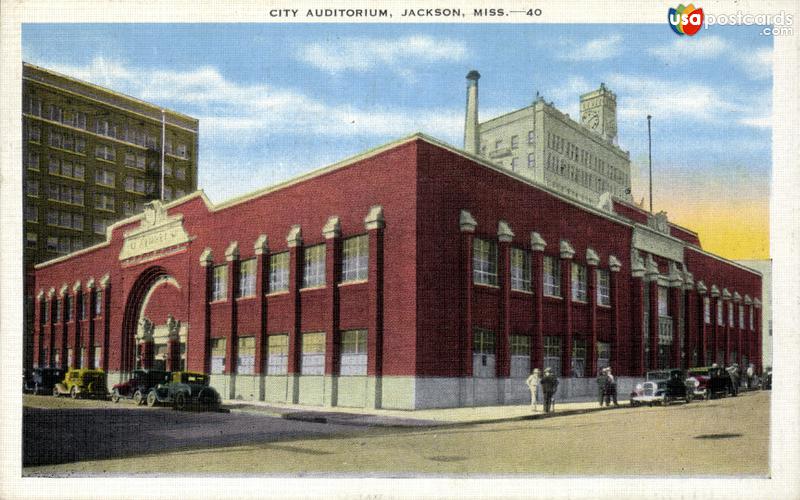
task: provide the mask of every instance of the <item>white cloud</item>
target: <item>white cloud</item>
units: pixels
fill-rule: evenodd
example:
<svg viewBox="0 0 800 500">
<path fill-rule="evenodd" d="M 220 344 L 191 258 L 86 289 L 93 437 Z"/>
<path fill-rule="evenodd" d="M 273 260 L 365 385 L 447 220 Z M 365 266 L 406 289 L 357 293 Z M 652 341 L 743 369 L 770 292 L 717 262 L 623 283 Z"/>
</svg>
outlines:
<svg viewBox="0 0 800 500">
<path fill-rule="evenodd" d="M 746 73 L 753 79 L 765 79 L 770 77 L 772 73 L 773 57 L 773 52 L 771 48 L 762 48 L 751 52 L 743 51 L 739 51 L 731 57 L 737 60 Z"/>
<path fill-rule="evenodd" d="M 263 139 L 267 135 L 278 133 L 350 137 L 398 137 L 419 131 L 448 140 L 455 140 L 461 136 L 463 124 L 463 109 L 439 109 L 429 110 L 373 108 L 363 109 L 350 105 L 330 104 L 293 89 L 274 87 L 265 83 L 243 84 L 229 80 L 214 67 L 207 66 L 185 71 L 135 68 L 121 62 L 97 56 L 91 63 L 85 66 L 45 65 L 56 71 L 117 90 L 138 98 L 170 107 L 200 119 L 201 137 L 214 139 L 219 138 L 241 142 Z"/>
<path fill-rule="evenodd" d="M 568 41 L 566 52 L 558 56 L 561 59 L 571 61 L 599 61 L 613 58 L 622 54 L 623 44 L 623 40 L 620 35 L 614 34 L 604 37 L 598 38 L 582 43 L 572 41 Z"/>
<path fill-rule="evenodd" d="M 325 43 L 317 42 L 306 44 L 297 50 L 297 58 L 317 68 L 333 74 L 349 71 L 365 72 L 379 66 L 390 68 L 406 77 L 410 76 L 408 67 L 422 63 L 455 62 L 464 60 L 467 54 L 466 44 L 457 40 L 427 36 L 409 36 L 396 39 L 367 38 L 359 37 L 345 38 Z"/>
<path fill-rule="evenodd" d="M 730 44 L 722 38 L 714 35 L 710 35 L 696 38 L 682 37 L 674 39 L 672 43 L 648 49 L 649 53 L 664 62 L 670 64 L 677 64 L 687 60 L 697 60 L 717 58 L 730 50 Z"/>
</svg>

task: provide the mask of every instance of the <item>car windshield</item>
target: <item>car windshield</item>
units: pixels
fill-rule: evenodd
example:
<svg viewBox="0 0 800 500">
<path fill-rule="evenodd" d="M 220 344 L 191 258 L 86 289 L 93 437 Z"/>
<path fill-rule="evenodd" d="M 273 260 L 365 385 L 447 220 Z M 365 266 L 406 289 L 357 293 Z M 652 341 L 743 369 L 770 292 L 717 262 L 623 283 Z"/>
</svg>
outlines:
<svg viewBox="0 0 800 500">
<path fill-rule="evenodd" d="M 184 378 L 185 382 L 185 383 L 200 384 L 205 384 L 206 382 L 206 376 L 204 375 L 192 374 L 185 374 Z"/>
<path fill-rule="evenodd" d="M 669 377 L 669 372 L 663 371 L 656 371 L 652 372 L 648 372 L 646 375 L 646 379 L 649 380 L 661 380 L 668 379 Z"/>
</svg>

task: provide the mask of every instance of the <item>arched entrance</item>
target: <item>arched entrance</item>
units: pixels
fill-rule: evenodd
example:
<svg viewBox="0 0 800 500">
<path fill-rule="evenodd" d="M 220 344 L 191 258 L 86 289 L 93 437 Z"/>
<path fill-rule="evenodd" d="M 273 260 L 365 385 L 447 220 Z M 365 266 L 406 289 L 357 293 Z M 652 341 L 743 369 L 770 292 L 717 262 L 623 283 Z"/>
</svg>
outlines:
<svg viewBox="0 0 800 500">
<path fill-rule="evenodd" d="M 183 304 L 164 300 L 165 296 L 171 299 L 181 296 L 179 283 L 161 266 L 153 266 L 142 272 L 134 283 L 128 296 L 123 317 L 122 340 L 122 371 L 129 373 L 136 368 L 150 368 L 166 370 L 177 370 L 184 369 L 187 325 L 182 323 L 179 318 L 183 317 Z"/>
</svg>

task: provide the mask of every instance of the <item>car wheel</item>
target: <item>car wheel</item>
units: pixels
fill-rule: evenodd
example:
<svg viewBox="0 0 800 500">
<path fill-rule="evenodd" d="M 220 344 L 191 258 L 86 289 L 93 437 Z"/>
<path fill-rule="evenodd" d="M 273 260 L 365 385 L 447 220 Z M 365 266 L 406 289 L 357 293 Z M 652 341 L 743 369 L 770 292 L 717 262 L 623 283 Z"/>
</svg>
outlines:
<svg viewBox="0 0 800 500">
<path fill-rule="evenodd" d="M 183 393 L 179 393 L 175 395 L 174 404 L 174 409 L 177 410 L 182 411 L 186 409 L 186 395 Z"/>
<path fill-rule="evenodd" d="M 73 386 L 70 392 L 70 396 L 74 399 L 78 399 L 79 394 L 77 388 L 77 386 Z"/>
<path fill-rule="evenodd" d="M 133 396 L 133 400 L 136 405 L 139 406 L 145 403 L 145 399 L 146 399 L 142 393 L 141 390 L 137 390 L 134 394 Z"/>
<path fill-rule="evenodd" d="M 687 403 L 691 403 L 693 399 L 693 396 L 691 392 L 687 392 L 686 397 L 686 401 Z"/>
<path fill-rule="evenodd" d="M 152 391 L 148 394 L 147 399 L 147 406 L 149 407 L 155 407 L 158 401 L 156 395 L 154 391 Z"/>
<path fill-rule="evenodd" d="M 54 397 L 59 397 L 60 394 L 57 387 L 54 387 L 52 393 Z"/>
<path fill-rule="evenodd" d="M 112 402 L 117 403 L 118 403 L 120 399 L 120 395 L 118 389 L 113 389 L 112 391 L 111 398 Z"/>
</svg>

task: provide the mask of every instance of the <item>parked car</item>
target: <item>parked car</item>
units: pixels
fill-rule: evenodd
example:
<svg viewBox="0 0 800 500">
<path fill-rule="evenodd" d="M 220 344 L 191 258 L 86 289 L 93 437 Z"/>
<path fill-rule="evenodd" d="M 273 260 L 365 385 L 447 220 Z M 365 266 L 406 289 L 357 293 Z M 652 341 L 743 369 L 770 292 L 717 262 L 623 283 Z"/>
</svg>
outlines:
<svg viewBox="0 0 800 500">
<path fill-rule="evenodd" d="M 111 396 L 112 401 L 116 403 L 122 398 L 132 398 L 137 405 L 145 404 L 149 392 L 155 387 L 170 380 L 170 373 L 162 370 L 151 370 L 137 369 L 132 372 L 130 380 L 117 384 L 112 387 Z"/>
<path fill-rule="evenodd" d="M 56 383 L 53 389 L 53 395 L 57 397 L 61 395 L 70 395 L 73 399 L 88 397 L 107 399 L 108 395 L 106 381 L 106 375 L 103 370 L 82 368 L 77 369 L 73 368 L 68 370 L 65 375 L 63 381 Z"/>
<path fill-rule="evenodd" d="M 209 386 L 209 376 L 202 373 L 184 371 L 182 372 L 173 372 L 170 382 L 158 385 L 150 391 L 147 397 L 147 406 L 166 405 L 171 404 L 175 410 L 197 409 L 217 411 L 220 407 L 221 403 L 220 395 L 214 388 Z"/>
<path fill-rule="evenodd" d="M 63 379 L 64 371 L 60 368 L 38 367 L 31 370 L 26 370 L 23 383 L 23 391 L 35 394 L 51 394 L 54 386 Z"/>
<path fill-rule="evenodd" d="M 761 377 L 760 386 L 762 390 L 771 390 L 772 378 L 772 370 L 768 369 Z"/>
<path fill-rule="evenodd" d="M 687 382 L 686 376 L 684 371 L 680 369 L 667 369 L 647 372 L 645 382 L 636 386 L 630 397 L 630 403 L 632 406 L 660 404 L 666 405 L 676 400 L 682 400 L 688 403 L 691 402 L 694 396 L 694 392 Z"/>
<path fill-rule="evenodd" d="M 707 367 L 691 368 L 688 373 L 689 379 L 692 383 L 694 387 L 694 394 L 699 398 L 710 399 L 734 394 L 732 382 L 728 373 L 723 367 Z"/>
</svg>

